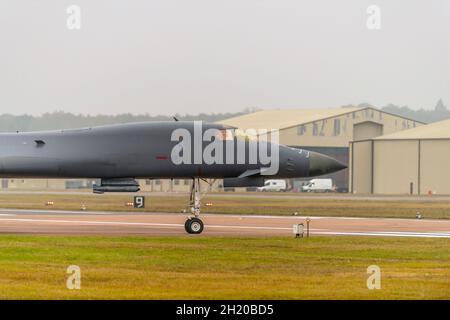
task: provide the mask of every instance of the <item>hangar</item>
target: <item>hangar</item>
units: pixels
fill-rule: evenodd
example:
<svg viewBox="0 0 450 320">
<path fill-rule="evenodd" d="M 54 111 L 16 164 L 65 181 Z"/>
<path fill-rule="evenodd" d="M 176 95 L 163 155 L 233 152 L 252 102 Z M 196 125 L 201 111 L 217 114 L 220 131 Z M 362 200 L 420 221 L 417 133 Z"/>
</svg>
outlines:
<svg viewBox="0 0 450 320">
<path fill-rule="evenodd" d="M 350 147 L 351 160 L 350 169 L 350 189 L 352 193 L 371 194 L 412 194 L 416 195 L 429 194 L 450 194 L 450 120 L 446 120 L 411 129 L 370 139 L 365 139 L 351 142 Z"/>
<path fill-rule="evenodd" d="M 340 108 L 286 109 L 264 110 L 225 120 L 220 122 L 243 130 L 250 129 L 256 129 L 279 130 L 280 143 L 289 146 L 317 152 L 331 156 L 344 163 L 349 165 L 349 143 L 353 140 L 362 140 L 421 126 L 421 122 L 385 112 L 372 107 L 344 107 Z M 348 188 L 349 173 L 347 169 L 330 176 L 338 187 L 344 190 Z"/>
</svg>

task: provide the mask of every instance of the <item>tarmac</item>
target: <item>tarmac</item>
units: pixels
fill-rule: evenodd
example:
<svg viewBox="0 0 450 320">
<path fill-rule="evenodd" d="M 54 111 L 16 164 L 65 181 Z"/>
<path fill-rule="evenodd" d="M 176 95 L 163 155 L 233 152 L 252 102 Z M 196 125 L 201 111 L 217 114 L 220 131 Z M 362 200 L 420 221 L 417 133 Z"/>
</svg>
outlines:
<svg viewBox="0 0 450 320">
<path fill-rule="evenodd" d="M 303 224 L 303 236 L 307 236 L 308 230 L 307 216 L 268 216 L 217 214 L 201 214 L 205 227 L 204 232 L 200 235 L 187 235 L 184 229 L 184 223 L 188 214 L 172 213 L 124 213 L 102 212 L 44 210 L 0 209 L 0 234 L 97 235 L 126 235 L 149 236 L 188 236 L 192 237 L 205 236 L 262 237 L 285 236 L 293 236 L 293 225 Z M 450 220 L 443 220 L 384 218 L 324 217 L 319 217 L 311 216 L 309 220 L 309 236 L 363 236 L 396 237 L 450 238 Z"/>
</svg>

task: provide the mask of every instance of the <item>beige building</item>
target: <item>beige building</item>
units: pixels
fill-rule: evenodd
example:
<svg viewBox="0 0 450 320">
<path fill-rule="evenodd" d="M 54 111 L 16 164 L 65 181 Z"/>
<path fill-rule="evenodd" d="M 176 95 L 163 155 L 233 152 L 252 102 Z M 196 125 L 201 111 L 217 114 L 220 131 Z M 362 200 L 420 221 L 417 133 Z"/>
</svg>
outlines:
<svg viewBox="0 0 450 320">
<path fill-rule="evenodd" d="M 148 179 L 144 180 L 139 180 L 140 187 L 142 191 L 151 192 L 184 192 L 189 191 L 190 183 L 191 185 L 191 180 L 187 179 L 174 179 L 170 180 L 164 179 L 166 180 L 158 179 Z"/>
<path fill-rule="evenodd" d="M 349 142 L 355 140 L 362 140 L 417 127 L 423 123 L 392 114 L 370 107 L 355 107 L 345 108 L 313 109 L 299 109 L 265 110 L 225 120 L 219 122 L 245 130 L 250 129 L 256 129 L 279 130 L 280 143 L 286 145 L 322 153 L 333 157 L 346 164 L 349 164 Z M 348 168 L 338 173 L 330 175 L 338 187 L 344 189 L 348 188 Z"/>
<path fill-rule="evenodd" d="M 77 189 L 81 189 L 92 188 L 92 184 L 96 181 L 95 180 L 85 179 L 67 179 L 69 180 L 61 179 L 30 179 L 11 178 L 7 179 L 1 179 L 1 189 L 7 190 L 54 190 Z"/>
<path fill-rule="evenodd" d="M 59 179 L 2 179 L 2 189 L 19 190 L 60 190 L 66 188 L 66 181 Z"/>
<path fill-rule="evenodd" d="M 426 194 L 450 194 L 450 119 L 439 122 L 392 134 L 385 135 L 371 139 L 352 142 L 350 146 L 351 161 L 350 166 L 350 189 L 353 193 L 368 194 L 413 194 L 417 195 Z"/>
<path fill-rule="evenodd" d="M 192 181 L 191 179 L 147 179 L 145 180 L 139 180 L 140 187 L 142 191 L 147 192 L 189 192 L 191 187 Z M 201 186 L 202 191 L 212 191 L 217 189 L 220 183 L 220 180 L 213 180 L 207 179 L 208 183 L 202 183 Z"/>
</svg>

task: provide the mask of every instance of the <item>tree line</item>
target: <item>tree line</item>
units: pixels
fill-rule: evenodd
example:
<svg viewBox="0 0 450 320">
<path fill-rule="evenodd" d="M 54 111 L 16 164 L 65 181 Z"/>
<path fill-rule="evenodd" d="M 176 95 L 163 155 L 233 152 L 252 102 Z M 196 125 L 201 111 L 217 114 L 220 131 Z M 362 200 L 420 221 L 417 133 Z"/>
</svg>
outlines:
<svg viewBox="0 0 450 320">
<path fill-rule="evenodd" d="M 111 124 L 136 122 L 159 121 L 175 121 L 174 117 L 180 120 L 188 121 L 195 120 L 200 120 L 209 122 L 213 122 L 245 114 L 253 111 L 253 109 L 247 109 L 243 111 L 235 113 L 212 113 L 210 114 L 202 113 L 195 115 L 184 115 L 176 114 L 172 116 L 142 114 L 134 115 L 130 113 L 114 115 L 89 115 L 75 114 L 59 111 L 58 112 L 46 113 L 40 116 L 4 114 L 0 115 L 0 132 L 31 131 L 79 128 Z"/>
<path fill-rule="evenodd" d="M 75 114 L 59 111 L 50 113 L 46 113 L 40 116 L 4 114 L 0 115 L 0 132 L 29 131 L 64 129 L 78 128 L 120 123 L 124 123 L 148 121 L 174 121 L 174 117 L 183 121 L 200 120 L 210 122 L 214 122 L 250 113 L 260 109 L 255 108 L 247 108 L 241 112 L 231 113 L 202 113 L 194 115 L 185 114 L 185 115 L 176 114 L 172 116 L 158 115 L 154 116 L 147 114 L 134 115 L 129 113 L 114 115 L 89 115 Z M 381 110 L 426 123 L 436 122 L 441 120 L 450 119 L 450 110 L 448 110 L 441 98 L 437 103 L 434 109 L 430 110 L 421 109 L 419 110 L 413 110 L 406 106 L 399 106 L 391 104 L 380 108 Z M 361 103 L 358 107 L 374 106 L 367 103 Z"/>
</svg>

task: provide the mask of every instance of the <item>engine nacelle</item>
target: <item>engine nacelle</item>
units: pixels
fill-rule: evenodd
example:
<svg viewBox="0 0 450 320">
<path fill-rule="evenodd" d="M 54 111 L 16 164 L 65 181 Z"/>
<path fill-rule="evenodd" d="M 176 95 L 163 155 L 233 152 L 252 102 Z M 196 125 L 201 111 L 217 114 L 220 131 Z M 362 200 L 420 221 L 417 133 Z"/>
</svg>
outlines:
<svg viewBox="0 0 450 320">
<path fill-rule="evenodd" d="M 102 179 L 100 185 L 93 185 L 93 191 L 94 193 L 117 192 L 138 192 L 140 189 L 139 183 L 135 179 L 129 178 L 123 179 Z"/>
<path fill-rule="evenodd" d="M 223 181 L 223 187 L 226 188 L 250 187 L 260 187 L 264 186 L 264 178 L 262 177 L 246 177 L 242 178 L 225 178 Z"/>
</svg>

